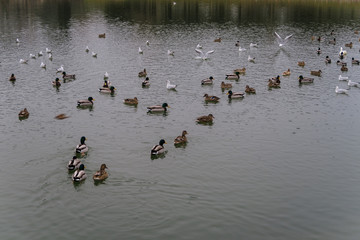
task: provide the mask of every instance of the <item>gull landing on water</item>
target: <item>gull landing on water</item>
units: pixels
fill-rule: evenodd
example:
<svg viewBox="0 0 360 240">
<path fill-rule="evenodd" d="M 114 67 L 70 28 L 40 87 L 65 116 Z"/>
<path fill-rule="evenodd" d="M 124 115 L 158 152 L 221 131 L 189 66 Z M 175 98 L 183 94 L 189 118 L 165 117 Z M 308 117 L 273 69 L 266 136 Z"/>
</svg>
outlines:
<svg viewBox="0 0 360 240">
<path fill-rule="evenodd" d="M 292 34 L 287 36 L 283 39 L 281 37 L 278 33 L 275 32 L 276 38 L 277 36 L 277 41 L 279 45 L 279 47 L 282 47 L 288 40 L 289 39 L 293 36 Z"/>
<path fill-rule="evenodd" d="M 199 54 L 201 54 L 195 58 L 198 59 L 206 60 L 208 59 L 208 55 L 214 53 L 214 50 L 211 50 L 205 53 L 205 54 L 199 49 L 195 49 L 195 51 Z"/>
</svg>

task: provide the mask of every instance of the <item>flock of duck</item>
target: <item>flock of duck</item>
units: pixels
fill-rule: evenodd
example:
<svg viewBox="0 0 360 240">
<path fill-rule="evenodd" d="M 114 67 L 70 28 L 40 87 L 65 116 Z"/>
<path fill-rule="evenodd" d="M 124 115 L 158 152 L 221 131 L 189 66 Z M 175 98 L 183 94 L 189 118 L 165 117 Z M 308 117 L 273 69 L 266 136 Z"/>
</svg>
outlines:
<svg viewBox="0 0 360 240">
<path fill-rule="evenodd" d="M 68 162 L 67 169 L 72 172 L 72 180 L 75 182 L 80 182 L 86 179 L 85 167 L 80 158 L 86 155 L 89 149 L 85 142 L 86 139 L 84 135 L 75 149 L 76 155 Z M 247 84 L 244 92 L 232 92 L 232 83 L 223 81 L 219 84 L 222 91 L 227 90 L 228 100 L 245 98 L 245 94 L 256 94 L 256 90 Z M 116 89 L 109 80 L 109 75 L 106 71 L 104 75 L 104 84 L 99 88 L 99 92 L 103 93 L 114 94 Z M 165 140 L 161 139 L 158 144 L 153 146 L 150 151 L 151 155 L 156 157 L 162 155 L 166 152 L 164 146 Z M 348 52 L 341 47 L 339 53 L 339 60 L 335 63 L 340 66 L 342 72 L 348 72 L 347 63 L 343 61 Z M 93 175 L 94 181 L 104 181 L 108 176 L 106 170 L 107 166 L 103 163 L 98 171 Z M 234 69 L 233 73 L 225 75 L 225 80 L 239 80 L 241 74 L 246 74 L 246 67 Z M 161 105 L 155 105 L 147 107 L 148 113 L 166 113 L 169 106 L 166 102 Z M 204 53 L 199 43 L 194 50 L 198 53 L 197 59 L 207 60 L 214 51 L 213 49 Z M 81 99 L 77 101 L 78 108 L 90 108 L 94 105 L 94 100 L 91 96 L 86 99 Z M 62 79 L 64 83 L 76 79 L 76 74 L 66 74 L 63 64 L 58 70 L 57 68 L 57 73 L 62 73 Z M 180 135 L 173 140 L 176 147 L 187 144 L 187 131 L 185 130 Z M 211 125 L 215 117 L 211 114 L 201 116 L 196 119 L 196 123 Z M 141 85 L 145 88 L 150 86 L 150 81 L 146 69 L 138 73 L 138 78 L 145 78 Z M 268 79 L 268 88 L 280 88 L 280 75 Z M 278 43 L 279 47 L 283 47 L 293 35 L 289 35 L 283 38 L 275 32 L 276 39 Z M 221 99 L 219 97 L 205 93 L 203 96 L 205 102 L 216 103 Z M 348 81 L 348 86 L 353 87 L 359 87 L 360 83 L 351 81 L 346 77 L 339 75 L 339 81 Z M 133 98 L 127 98 L 123 100 L 124 104 L 137 106 L 139 102 L 136 96 Z M 313 83 L 314 78 L 306 77 L 300 75 L 298 78 L 299 84 Z M 30 114 L 25 107 L 18 115 L 20 120 L 28 118 Z M 211 76 L 201 81 L 201 85 L 212 85 L 215 79 Z M 167 89 L 172 90 L 176 90 L 177 85 L 167 80 Z M 335 92 L 341 94 L 347 94 L 349 89 L 342 89 L 336 86 Z M 52 83 L 54 87 L 59 88 L 61 85 L 60 79 L 56 78 Z M 317 71 L 311 71 L 309 74 L 320 77 L 323 71 L 319 70 Z M 53 58 L 51 49 L 46 48 L 46 52 L 50 61 Z M 241 51 L 247 50 L 241 46 L 239 40 L 234 44 Z M 292 72 L 288 69 L 282 73 L 282 76 L 290 76 Z M 60 114 L 55 117 L 57 119 L 64 119 L 68 117 L 64 114 Z M 312 37 L 311 40 L 324 41 L 323 37 Z M 331 59 L 327 55 L 324 62 L 331 65 Z M 248 62 L 255 62 L 255 58 L 248 55 Z M 360 61 L 352 58 L 352 64 L 360 64 Z M 9 81 L 16 81 L 15 75 L 11 74 Z M 336 44 L 336 38 L 329 40 L 329 44 Z M 249 48 L 255 48 L 259 46 L 255 43 L 251 43 Z M 20 59 L 20 64 L 26 64 L 29 60 Z M 303 67 L 306 63 L 300 60 L 297 65 Z M 105 33 L 99 34 L 99 38 L 106 38 Z M 45 64 L 41 61 L 40 68 L 46 68 Z M 344 44 L 351 49 L 353 44 L 351 43 Z M 168 50 L 168 55 L 174 55 L 174 51 Z M 316 53 L 321 55 L 321 49 L 317 48 Z M 214 42 L 221 42 L 222 38 L 217 38 Z M 30 58 L 36 58 L 36 55 L 30 53 Z M 85 50 L 88 54 L 90 50 L 87 45 Z M 143 50 L 139 47 L 139 54 L 143 54 Z M 39 51 L 38 56 L 43 56 L 43 52 Z M 93 57 L 97 56 L 96 52 L 92 52 Z M 335 35 L 334 30 L 329 35 Z M 19 39 L 15 39 L 17 43 L 20 43 Z M 145 44 L 150 45 L 149 40 Z"/>
</svg>

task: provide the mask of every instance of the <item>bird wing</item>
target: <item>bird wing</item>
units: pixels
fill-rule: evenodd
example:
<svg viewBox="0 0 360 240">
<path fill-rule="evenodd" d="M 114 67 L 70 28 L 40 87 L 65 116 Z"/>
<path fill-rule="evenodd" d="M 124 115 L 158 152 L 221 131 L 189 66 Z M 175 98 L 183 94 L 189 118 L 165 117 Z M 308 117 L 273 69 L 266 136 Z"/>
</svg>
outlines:
<svg viewBox="0 0 360 240">
<path fill-rule="evenodd" d="M 206 55 L 214 53 L 214 50 L 211 50 L 209 51 L 204 55 Z"/>
<path fill-rule="evenodd" d="M 275 33 L 276 37 L 280 40 L 282 40 L 281 36 L 276 32 Z"/>
<path fill-rule="evenodd" d="M 195 51 L 201 55 L 203 55 L 203 52 L 199 49 L 195 49 Z"/>
<path fill-rule="evenodd" d="M 284 40 L 285 41 L 286 41 L 292 37 L 294 35 L 292 34 L 287 36 L 286 36 Z"/>
</svg>

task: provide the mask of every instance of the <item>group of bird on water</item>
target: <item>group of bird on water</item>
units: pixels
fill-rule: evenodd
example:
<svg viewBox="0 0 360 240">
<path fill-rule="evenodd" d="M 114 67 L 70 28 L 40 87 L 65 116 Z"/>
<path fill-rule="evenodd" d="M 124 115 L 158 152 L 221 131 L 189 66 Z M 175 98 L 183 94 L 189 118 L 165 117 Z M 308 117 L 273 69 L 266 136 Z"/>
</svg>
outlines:
<svg viewBox="0 0 360 240">
<path fill-rule="evenodd" d="M 69 171 L 74 171 L 71 179 L 75 182 L 79 182 L 86 179 L 85 167 L 80 158 L 87 154 L 89 149 L 85 142 L 86 138 L 82 136 L 79 143 L 75 148 L 76 154 L 69 162 L 67 166 Z M 232 92 L 232 84 L 222 81 L 220 85 L 222 91 L 227 90 L 228 100 L 244 98 L 245 94 L 255 94 L 256 90 L 247 84 L 244 92 Z M 109 80 L 109 75 L 106 71 L 104 75 L 104 83 L 99 89 L 99 93 L 114 94 L 116 89 Z M 147 113 L 167 113 L 167 108 L 171 108 L 166 102 L 161 105 L 147 106 Z M 152 147 L 150 152 L 152 156 L 159 156 L 166 152 L 164 146 L 165 140 L 161 139 L 158 144 Z M 195 50 L 198 55 L 195 59 L 207 60 L 216 51 L 212 50 L 203 53 L 201 44 L 197 44 Z M 225 74 L 225 80 L 239 80 L 241 74 L 246 74 L 246 67 L 234 69 L 232 74 Z M 100 168 L 93 176 L 94 181 L 101 181 L 107 178 L 108 174 L 105 169 L 107 168 L 106 164 L 101 164 Z M 341 47 L 339 53 L 339 60 L 335 63 L 340 66 L 342 72 L 348 72 L 347 63 L 342 61 L 348 52 Z M 80 108 L 86 108 L 94 106 L 94 98 L 90 96 L 86 99 L 77 100 L 77 106 Z M 63 64 L 57 69 L 57 73 L 61 73 L 63 82 L 75 80 L 76 74 L 66 74 Z M 197 117 L 196 122 L 200 124 L 212 124 L 215 117 L 211 114 Z M 174 145 L 179 146 L 187 143 L 187 131 L 183 130 L 182 134 L 174 139 Z M 137 74 L 139 78 L 146 78 L 141 84 L 145 88 L 150 87 L 150 80 L 145 68 Z M 268 79 L 268 88 L 280 88 L 280 75 Z M 283 38 L 275 32 L 276 39 L 278 43 L 279 47 L 283 47 L 294 35 L 289 35 Z M 205 101 L 211 103 L 217 103 L 220 99 L 219 97 L 205 93 L 203 96 Z M 349 80 L 350 79 L 339 74 L 339 81 L 348 81 L 348 86 L 353 87 L 359 87 L 360 83 Z M 298 84 L 313 83 L 315 78 L 305 77 L 301 74 L 298 78 Z M 123 100 L 124 104 L 131 105 L 136 107 L 139 102 L 137 97 L 132 98 L 127 98 Z M 212 85 L 215 79 L 211 76 L 201 81 L 201 85 Z M 18 115 L 20 120 L 28 118 L 29 113 L 26 107 Z M 174 84 L 167 80 L 166 88 L 175 91 L 178 85 Z M 322 70 L 310 71 L 310 75 L 321 77 Z M 54 87 L 59 88 L 61 85 L 60 79 L 56 78 L 52 83 Z M 335 93 L 347 93 L 348 89 L 342 89 L 336 86 Z M 247 50 L 241 46 L 240 41 L 236 41 L 235 45 L 241 51 Z M 46 52 L 50 60 L 52 60 L 52 50 L 46 48 Z M 288 69 L 282 73 L 282 76 L 290 76 L 292 72 Z M 60 114 L 55 117 L 57 119 L 64 119 L 68 117 L 64 114 Z M 312 37 L 311 40 L 324 41 L 324 37 Z M 16 79 L 15 74 L 11 74 L 9 80 L 15 83 Z M 331 65 L 331 59 L 327 55 L 324 62 Z M 360 65 L 360 61 L 352 58 L 352 64 Z M 248 61 L 255 63 L 255 58 L 248 55 Z M 304 68 L 305 62 L 300 60 L 297 65 Z M 336 44 L 336 38 L 329 40 L 329 44 Z M 249 48 L 255 48 L 259 46 L 255 43 L 251 43 Z M 19 63 L 26 64 L 29 60 L 20 59 Z M 352 42 L 345 44 L 345 47 L 352 48 Z M 174 56 L 174 51 L 168 50 L 168 55 Z M 99 34 L 99 38 L 106 38 L 105 33 Z M 46 68 L 45 64 L 41 61 L 40 68 Z M 320 46 L 316 51 L 317 54 L 321 54 Z M 214 42 L 221 42 L 222 38 L 217 38 Z M 143 54 L 143 50 L 139 46 L 139 54 Z M 30 53 L 30 58 L 36 58 L 36 55 Z M 87 45 L 85 50 L 88 54 L 90 50 Z M 43 56 L 43 52 L 39 51 L 38 56 Z M 93 57 L 97 56 L 96 52 L 92 52 Z M 335 35 L 334 29 L 329 35 Z M 20 43 L 19 38 L 15 42 Z M 146 45 L 151 44 L 147 40 Z"/>
</svg>

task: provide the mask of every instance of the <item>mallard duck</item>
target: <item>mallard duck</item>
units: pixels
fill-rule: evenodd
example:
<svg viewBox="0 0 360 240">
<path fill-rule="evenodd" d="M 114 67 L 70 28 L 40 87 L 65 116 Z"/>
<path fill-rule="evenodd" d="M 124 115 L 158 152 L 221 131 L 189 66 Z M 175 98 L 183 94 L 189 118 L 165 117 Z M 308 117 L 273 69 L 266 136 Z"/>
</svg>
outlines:
<svg viewBox="0 0 360 240">
<path fill-rule="evenodd" d="M 134 97 L 132 100 L 131 98 L 125 99 L 123 101 L 124 103 L 130 105 L 137 105 L 138 104 L 138 100 L 137 97 Z"/>
<path fill-rule="evenodd" d="M 360 61 L 353 58 L 352 59 L 352 64 L 356 64 L 359 65 L 360 63 Z"/>
<path fill-rule="evenodd" d="M 244 93 L 238 92 L 232 92 L 230 89 L 227 94 L 229 99 L 235 99 L 244 98 Z"/>
<path fill-rule="evenodd" d="M 87 140 L 85 136 L 82 136 L 80 140 L 80 144 L 77 145 L 75 149 L 76 153 L 86 154 L 84 153 L 88 152 L 88 147 L 85 143 L 86 139 Z"/>
<path fill-rule="evenodd" d="M 304 67 L 305 66 L 305 62 L 303 61 L 299 61 L 298 64 L 298 66 Z"/>
<path fill-rule="evenodd" d="M 204 94 L 204 96 L 202 97 L 204 97 L 206 102 L 218 102 L 220 98 L 216 96 L 209 96 L 208 94 Z"/>
<path fill-rule="evenodd" d="M 150 86 L 149 77 L 145 77 L 147 78 L 142 82 L 142 87 L 149 87 Z"/>
<path fill-rule="evenodd" d="M 66 74 L 66 72 L 62 72 L 63 78 L 65 80 L 74 80 L 75 78 L 75 74 L 69 75 L 71 74 Z"/>
<path fill-rule="evenodd" d="M 64 115 L 66 114 L 60 114 L 56 116 L 55 115 L 55 119 L 59 119 L 60 120 L 68 118 L 69 116 Z"/>
<path fill-rule="evenodd" d="M 334 39 L 329 41 L 329 44 L 331 44 L 335 45 L 336 43 L 336 39 L 334 37 Z"/>
<path fill-rule="evenodd" d="M 271 88 L 280 88 L 280 83 L 277 83 L 275 82 L 271 79 L 269 79 L 268 82 L 268 87 Z"/>
<path fill-rule="evenodd" d="M 245 92 L 249 94 L 255 94 L 256 92 L 257 91 L 253 88 L 249 87 L 249 85 L 246 85 L 246 87 Z"/>
<path fill-rule="evenodd" d="M 158 155 L 164 153 L 165 151 L 163 144 L 166 144 L 166 141 L 163 139 L 162 138 L 159 142 L 159 144 L 152 147 L 151 151 L 151 155 Z"/>
<path fill-rule="evenodd" d="M 215 39 L 214 42 L 221 42 L 222 39 L 220 38 L 222 37 Z"/>
<path fill-rule="evenodd" d="M 80 158 L 79 160 L 76 156 L 73 156 L 73 159 L 69 161 L 68 165 L 67 166 L 68 170 L 71 171 L 78 169 L 81 164 Z"/>
<path fill-rule="evenodd" d="M 103 34 L 99 34 L 98 37 L 101 38 L 105 38 L 106 36 L 106 34 L 104 32 Z"/>
<path fill-rule="evenodd" d="M 207 115 L 206 117 L 206 115 L 198 117 L 196 121 L 198 123 L 212 123 L 214 118 L 216 118 L 211 114 Z"/>
<path fill-rule="evenodd" d="M 186 130 L 185 129 L 182 133 L 182 135 L 175 138 L 174 143 L 175 145 L 179 144 L 183 144 L 187 142 L 187 137 L 184 135 L 188 134 Z"/>
<path fill-rule="evenodd" d="M 322 71 L 320 70 L 316 71 L 311 71 L 311 75 L 318 76 L 320 77 L 322 73 Z"/>
<path fill-rule="evenodd" d="M 85 168 L 84 164 L 80 164 L 79 168 L 76 170 L 72 176 L 72 180 L 75 182 L 80 182 L 86 179 L 86 174 L 84 170 Z"/>
<path fill-rule="evenodd" d="M 144 70 L 138 73 L 138 77 L 146 77 L 147 75 L 146 69 L 144 67 Z"/>
<path fill-rule="evenodd" d="M 56 87 L 60 87 L 61 85 L 60 80 L 59 82 L 59 78 L 56 78 L 55 81 L 52 82 L 53 86 Z"/>
<path fill-rule="evenodd" d="M 20 111 L 18 115 L 20 119 L 21 118 L 28 118 L 29 116 L 29 111 L 28 113 L 27 108 L 24 108 L 24 109 Z"/>
<path fill-rule="evenodd" d="M 108 179 L 108 174 L 105 169 L 107 168 L 106 164 L 101 164 L 100 170 L 99 171 L 95 171 L 97 172 L 93 175 L 93 180 L 96 181 L 101 181 L 106 179 L 107 177 Z"/>
<path fill-rule="evenodd" d="M 227 74 L 225 78 L 225 79 L 230 80 L 239 80 L 240 77 L 239 72 L 235 72 L 235 74 Z"/>
<path fill-rule="evenodd" d="M 85 100 L 78 100 L 77 102 L 77 106 L 80 107 L 89 107 L 93 106 L 93 101 L 96 100 L 91 97 L 90 96 L 87 100 L 83 99 Z"/>
<path fill-rule="evenodd" d="M 347 67 L 343 65 L 341 68 L 341 71 L 348 71 L 348 68 Z"/>
<path fill-rule="evenodd" d="M 337 86 L 336 85 L 335 92 L 338 94 L 347 94 L 348 92 L 349 91 L 345 89 L 341 89 Z"/>
<path fill-rule="evenodd" d="M 347 66 L 347 63 L 345 62 L 343 62 L 339 60 L 337 60 L 336 64 L 340 66 Z"/>
<path fill-rule="evenodd" d="M 304 78 L 301 74 L 298 79 L 299 80 L 299 84 L 306 83 L 313 83 L 314 79 L 315 78 L 306 78 L 308 77 Z"/>
<path fill-rule="evenodd" d="M 331 63 L 331 60 L 328 55 L 327 57 L 326 55 L 325 62 L 327 64 Z"/>
<path fill-rule="evenodd" d="M 11 74 L 10 79 L 9 77 L 9 81 L 16 81 L 16 78 L 14 74 Z"/>
<path fill-rule="evenodd" d="M 278 76 L 271 78 L 270 80 L 275 83 L 280 84 L 281 83 L 279 74 Z"/>
<path fill-rule="evenodd" d="M 107 87 L 103 88 L 99 88 L 99 92 L 102 93 L 107 93 L 114 94 L 116 89 L 114 86 L 110 86 L 110 88 L 105 88 Z"/>
<path fill-rule="evenodd" d="M 359 34 L 359 31 L 357 30 L 354 31 L 355 34 Z"/>
<path fill-rule="evenodd" d="M 223 89 L 227 89 L 232 88 L 232 84 L 230 83 L 225 83 L 223 82 L 225 81 L 221 82 L 221 88 Z"/>
<path fill-rule="evenodd" d="M 111 84 L 111 82 L 105 79 L 103 84 L 102 88 L 109 88 L 109 87 Z"/>
<path fill-rule="evenodd" d="M 213 78 L 211 75 L 209 78 L 201 80 L 201 85 L 212 85 L 213 83 Z"/>
<path fill-rule="evenodd" d="M 161 112 L 167 112 L 167 108 L 171 108 L 170 107 L 167 103 L 163 103 L 162 105 L 156 105 L 148 107 L 147 106 L 148 112 L 148 113 Z"/>
<path fill-rule="evenodd" d="M 317 51 L 317 54 L 321 54 L 321 51 L 320 46 Z"/>
<path fill-rule="evenodd" d="M 346 47 L 352 48 L 353 44 L 351 41 L 350 43 L 346 43 L 345 46 Z"/>
<path fill-rule="evenodd" d="M 289 68 L 286 72 L 285 70 L 282 75 L 285 76 L 290 76 L 291 72 Z"/>
<path fill-rule="evenodd" d="M 246 69 L 244 66 L 243 68 L 236 69 L 233 71 L 235 75 L 237 71 L 239 74 L 245 74 L 246 73 Z"/>
</svg>

